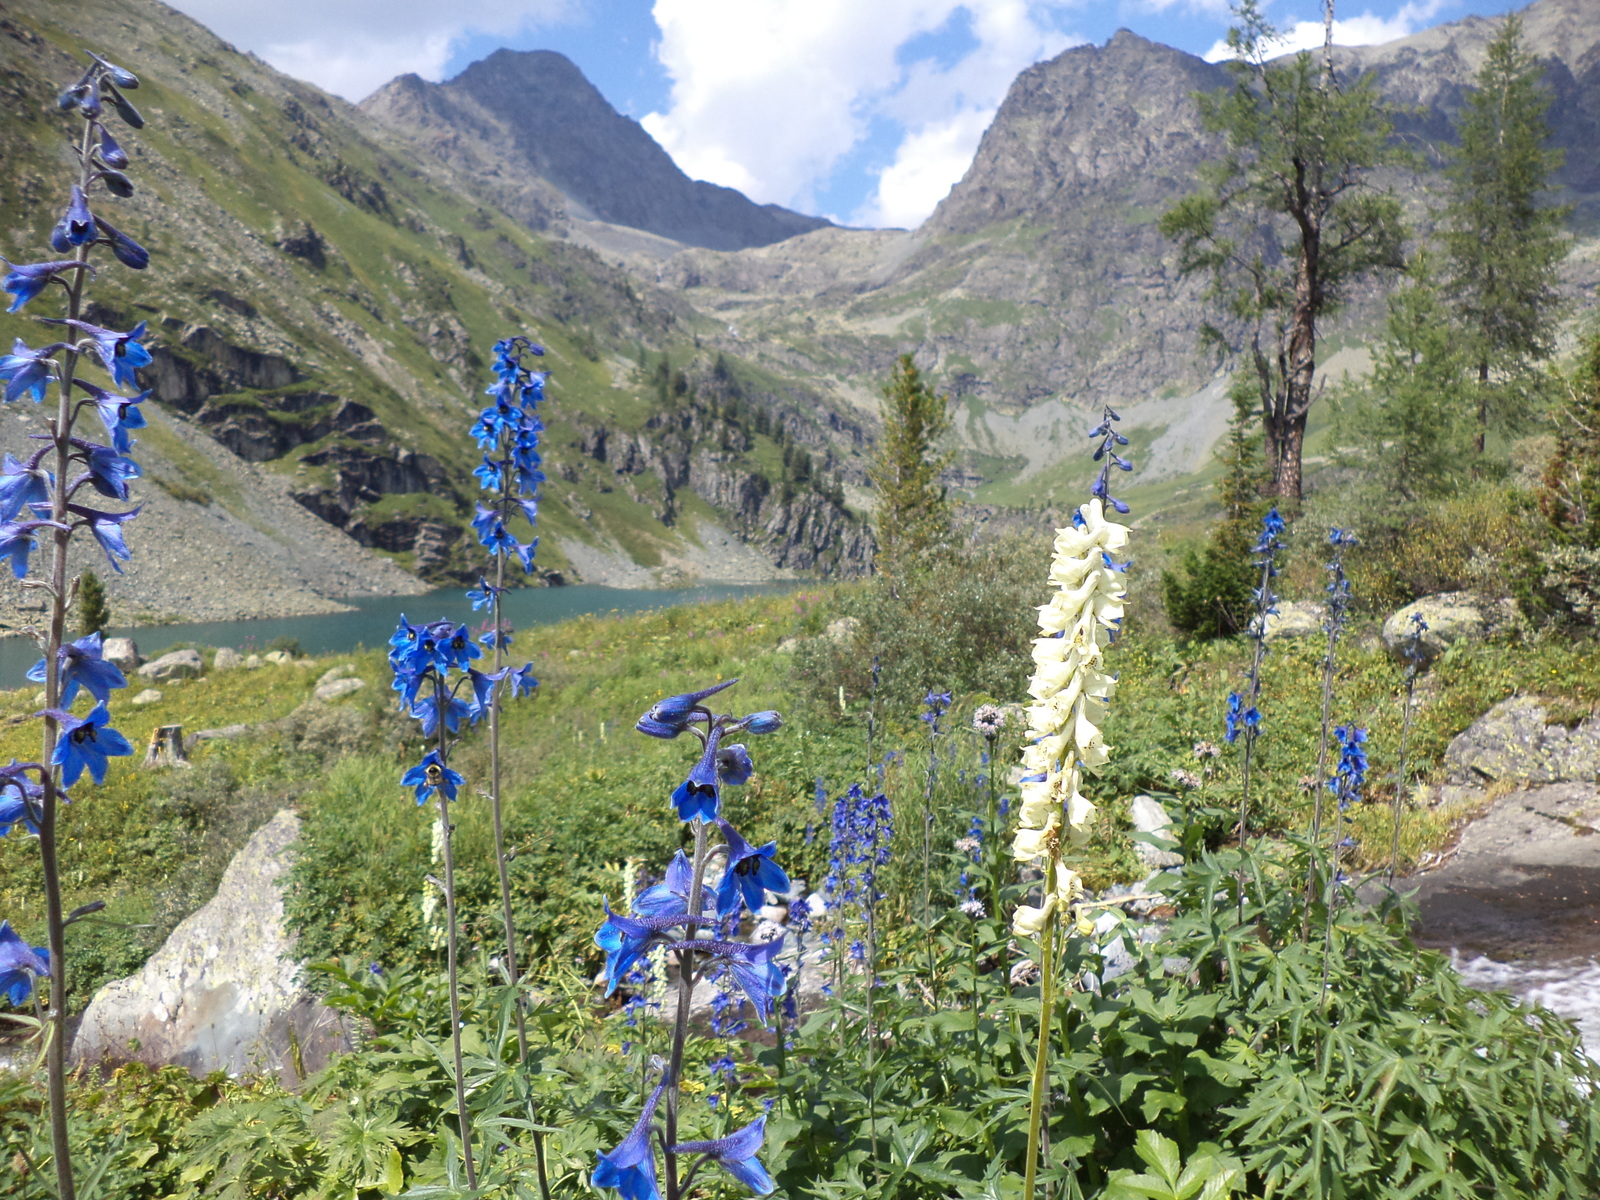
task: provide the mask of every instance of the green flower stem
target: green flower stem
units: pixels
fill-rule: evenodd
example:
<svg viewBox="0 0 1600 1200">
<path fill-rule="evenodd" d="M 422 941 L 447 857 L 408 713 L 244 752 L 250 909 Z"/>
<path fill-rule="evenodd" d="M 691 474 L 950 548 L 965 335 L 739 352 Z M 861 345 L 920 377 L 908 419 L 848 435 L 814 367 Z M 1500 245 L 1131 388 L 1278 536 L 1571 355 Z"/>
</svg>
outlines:
<svg viewBox="0 0 1600 1200">
<path fill-rule="evenodd" d="M 58 1200 L 75 1200 L 76 1194 L 67 1119 L 67 962 L 57 834 L 60 793 L 57 772 L 51 765 L 60 731 L 56 718 L 45 716 L 42 735 L 43 793 L 39 834 L 51 969 L 47 1069 L 51 1136 Z M 68 599 L 68 551 L 71 521 L 67 510 L 72 428 L 75 413 L 71 393 L 78 355 L 71 345 L 62 355 L 56 416 L 50 431 L 55 450 L 56 482 L 52 497 L 52 519 L 63 527 L 52 530 L 50 631 L 45 650 L 47 709 L 59 709 L 62 686 L 58 650 L 65 640 Z M 92 122 L 86 121 L 80 145 L 80 187 L 87 189 L 91 178 Z M 67 319 L 76 321 L 81 315 L 86 270 L 79 269 L 69 287 Z M 72 260 L 87 263 L 89 244 L 77 246 Z"/>
<path fill-rule="evenodd" d="M 500 888 L 505 939 L 505 970 L 507 982 L 515 997 L 514 1009 L 518 1042 L 518 1062 L 526 1069 L 528 1046 L 523 999 L 519 993 L 518 950 L 505 844 L 501 784 L 500 734 L 501 691 L 505 683 L 502 679 L 494 686 L 489 713 L 491 776 L 490 798 L 495 852 Z M 505 550 L 496 551 L 496 573 L 492 612 L 492 630 L 494 642 L 493 670 L 498 674 L 503 665 L 501 596 L 505 577 Z M 533 1134 L 537 1180 L 542 1200 L 550 1200 L 547 1160 L 543 1133 L 536 1130 Z M 539 1124 L 537 1106 L 529 1092 L 529 1117 L 532 1124 Z M 502 512 L 507 508 L 507 497 L 502 496 Z"/>
<path fill-rule="evenodd" d="M 681 1073 L 695 981 L 694 951 L 686 948 L 679 955 L 679 989 L 665 1094 L 665 1145 L 669 1147 L 678 1142 L 677 1128 L 681 1085 Z M 699 930 L 698 916 L 702 908 L 704 879 L 709 855 L 709 830 L 706 822 L 697 816 L 693 823 L 695 842 L 692 879 L 686 911 L 692 915 L 686 925 L 685 942 L 693 942 Z M 677 1156 L 668 1151 L 665 1156 L 666 1200 L 679 1200 L 683 1193 L 678 1177 Z"/>
<path fill-rule="evenodd" d="M 1027 1152 L 1022 1200 L 1033 1200 L 1039 1161 L 1044 1110 L 1048 1087 L 1048 1062 L 1054 1002 L 1054 950 L 1056 910 L 1052 909 L 1038 938 L 1041 949 L 1041 983 L 1039 1033 L 1032 1078 Z M 1053 859 L 1047 869 L 1047 880 L 1053 878 L 1055 865 Z"/>
<path fill-rule="evenodd" d="M 442 843 L 445 874 L 445 894 L 447 913 L 447 962 L 454 1072 L 454 1088 L 465 1170 L 469 1188 L 476 1189 L 476 1173 L 472 1149 L 470 1121 L 466 1102 L 461 1034 L 458 969 L 458 928 L 453 857 L 453 832 L 445 789 L 442 782 L 435 792 L 443 834 Z M 434 669 L 436 712 L 442 714 L 446 709 L 445 687 L 442 675 Z M 447 762 L 446 727 L 441 716 L 438 726 L 438 749 L 441 762 Z"/>
</svg>

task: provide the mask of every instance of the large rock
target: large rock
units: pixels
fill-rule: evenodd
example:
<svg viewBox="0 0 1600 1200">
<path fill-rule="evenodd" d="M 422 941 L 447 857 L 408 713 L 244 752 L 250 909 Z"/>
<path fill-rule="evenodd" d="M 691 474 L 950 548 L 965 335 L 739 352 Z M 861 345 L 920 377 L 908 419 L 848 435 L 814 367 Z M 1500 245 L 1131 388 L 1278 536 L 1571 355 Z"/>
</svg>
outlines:
<svg viewBox="0 0 1600 1200">
<path fill-rule="evenodd" d="M 195 1072 L 276 1073 L 287 1085 L 324 1066 L 332 1053 L 348 1046 L 341 1018 L 305 993 L 292 938 L 284 928 L 281 880 L 292 860 L 292 845 L 299 833 L 299 818 L 285 809 L 263 826 L 235 856 L 223 876 L 216 897 L 178 926 L 137 975 L 108 983 L 97 992 L 83 1018 L 71 1050 L 75 1064 L 136 1060 L 154 1065 L 175 1064 Z"/>
<path fill-rule="evenodd" d="M 1445 763 L 1449 779 L 1456 783 L 1508 782 L 1537 785 L 1571 781 L 1594 782 L 1600 773 L 1600 719 L 1590 716 L 1571 727 L 1547 722 L 1545 703 L 1536 697 L 1514 696 L 1497 704 L 1453 740 L 1446 752 Z"/>
<path fill-rule="evenodd" d="M 1382 636 L 1385 647 L 1392 656 L 1403 659 L 1413 629 L 1412 616 L 1419 613 L 1427 626 L 1417 646 L 1424 660 L 1430 662 L 1458 642 L 1479 641 L 1516 622 L 1516 609 L 1513 601 L 1487 599 L 1471 592 L 1453 592 L 1424 597 L 1394 613 L 1383 623 Z"/>
<path fill-rule="evenodd" d="M 184 649 L 170 652 L 138 668 L 139 677 L 156 682 L 199 677 L 204 671 L 204 662 L 200 653 L 193 649 Z"/>
<path fill-rule="evenodd" d="M 1174 841 L 1178 841 L 1178 833 L 1170 816 L 1159 802 L 1149 795 L 1134 796 L 1130 806 L 1130 819 L 1136 832 Z M 1133 847 L 1140 861 L 1152 868 L 1159 868 L 1180 864 L 1183 860 L 1181 854 L 1152 845 L 1138 840 Z"/>
<path fill-rule="evenodd" d="M 102 656 L 104 660 L 115 665 L 126 674 L 136 670 L 143 662 L 134 639 L 122 637 L 104 639 L 102 646 Z"/>
<path fill-rule="evenodd" d="M 245 659 L 237 650 L 230 647 L 221 647 L 216 650 L 213 659 L 213 670 L 218 671 L 232 670 L 243 667 Z"/>
<path fill-rule="evenodd" d="M 331 702 L 363 688 L 366 684 L 362 679 L 345 677 L 319 683 L 314 689 L 313 696 L 321 702 Z"/>
<path fill-rule="evenodd" d="M 1270 642 L 1285 638 L 1295 638 L 1325 636 L 1323 623 L 1326 618 L 1326 606 L 1314 601 L 1281 602 L 1277 607 L 1278 611 L 1268 616 L 1265 627 L 1265 639 Z"/>
</svg>

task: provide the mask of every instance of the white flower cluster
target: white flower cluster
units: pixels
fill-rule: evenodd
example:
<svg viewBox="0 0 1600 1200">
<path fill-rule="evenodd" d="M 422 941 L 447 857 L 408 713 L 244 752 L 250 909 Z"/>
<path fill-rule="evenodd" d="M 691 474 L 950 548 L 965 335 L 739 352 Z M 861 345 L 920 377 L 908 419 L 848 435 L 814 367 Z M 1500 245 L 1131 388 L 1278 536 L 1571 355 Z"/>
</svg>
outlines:
<svg viewBox="0 0 1600 1200">
<path fill-rule="evenodd" d="M 1040 636 L 1034 643 L 1035 672 L 1028 691 L 1035 701 L 1027 709 L 1029 744 L 1023 752 L 1019 825 L 1012 851 L 1017 860 L 1038 865 L 1044 872 L 1046 893 L 1040 907 L 1018 906 L 1012 926 L 1018 935 L 1037 936 L 1058 908 L 1069 909 L 1082 893 L 1081 879 L 1060 861 L 1063 835 L 1076 845 L 1085 839 L 1096 808 L 1080 793 L 1084 771 L 1096 772 L 1110 757 L 1100 730 L 1115 683 L 1103 664 L 1103 652 L 1123 618 L 1124 578 L 1114 559 L 1127 545 L 1129 528 L 1105 519 L 1100 499 L 1094 499 L 1079 509 L 1072 524 L 1057 531 L 1050 579 L 1059 591 L 1040 611 Z"/>
</svg>

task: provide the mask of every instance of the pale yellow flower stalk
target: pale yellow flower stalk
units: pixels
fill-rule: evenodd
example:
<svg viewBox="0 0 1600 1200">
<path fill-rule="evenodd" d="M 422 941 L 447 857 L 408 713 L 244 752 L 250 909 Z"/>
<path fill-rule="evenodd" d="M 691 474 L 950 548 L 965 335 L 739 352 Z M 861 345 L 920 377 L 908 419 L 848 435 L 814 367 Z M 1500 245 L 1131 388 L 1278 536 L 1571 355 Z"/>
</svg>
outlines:
<svg viewBox="0 0 1600 1200">
<path fill-rule="evenodd" d="M 1035 702 L 1027 708 L 1029 744 L 1023 752 L 1019 822 L 1013 845 L 1013 858 L 1041 869 L 1044 895 L 1040 906 L 1018 906 L 1012 926 L 1017 934 L 1037 938 L 1058 911 L 1070 911 L 1083 892 L 1080 878 L 1060 861 L 1063 840 L 1080 845 L 1097 810 L 1080 792 L 1085 772 L 1097 772 L 1110 757 L 1100 729 L 1116 681 L 1103 667 L 1103 653 L 1123 617 L 1125 593 L 1122 573 L 1110 564 L 1126 547 L 1129 528 L 1106 519 L 1098 497 L 1080 508 L 1074 523 L 1057 531 L 1050 579 L 1059 591 L 1038 611 L 1041 636 L 1034 641 L 1035 672 L 1028 691 Z"/>
</svg>

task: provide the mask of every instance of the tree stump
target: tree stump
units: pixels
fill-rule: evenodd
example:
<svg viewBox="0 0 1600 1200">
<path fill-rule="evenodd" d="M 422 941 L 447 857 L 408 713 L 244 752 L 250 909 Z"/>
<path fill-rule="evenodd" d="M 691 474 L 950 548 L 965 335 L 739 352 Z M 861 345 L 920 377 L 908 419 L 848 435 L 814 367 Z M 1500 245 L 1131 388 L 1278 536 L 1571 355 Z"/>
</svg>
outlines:
<svg viewBox="0 0 1600 1200">
<path fill-rule="evenodd" d="M 144 762 L 144 767 L 174 766 L 191 767 L 185 749 L 182 725 L 163 725 L 155 728 L 151 734 Z"/>
</svg>

